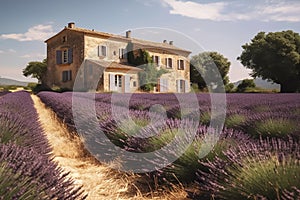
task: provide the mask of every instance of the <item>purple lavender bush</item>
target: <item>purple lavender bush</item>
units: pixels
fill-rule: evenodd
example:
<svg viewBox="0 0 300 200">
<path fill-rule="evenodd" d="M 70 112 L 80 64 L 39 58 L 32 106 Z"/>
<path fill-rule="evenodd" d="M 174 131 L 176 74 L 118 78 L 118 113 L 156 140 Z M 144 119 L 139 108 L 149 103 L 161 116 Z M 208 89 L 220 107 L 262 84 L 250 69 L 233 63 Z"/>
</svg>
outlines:
<svg viewBox="0 0 300 200">
<path fill-rule="evenodd" d="M 299 196 L 292 196 L 294 195 L 299 194 L 300 182 L 300 148 L 299 144 L 293 141 L 284 141 L 277 139 L 271 139 L 269 140 L 260 140 L 259 142 L 246 144 L 241 144 L 236 148 L 230 149 L 224 152 L 225 159 L 218 158 L 213 161 L 203 162 L 201 163 L 209 168 L 209 172 L 198 171 L 199 188 L 202 188 L 202 197 L 218 199 L 297 199 Z"/>
<path fill-rule="evenodd" d="M 22 147 L 12 144 L 6 145 L 0 144 L 0 195 L 1 199 L 84 199 L 85 197 L 80 187 L 77 188 L 73 186 L 73 181 L 67 178 L 67 174 L 62 172 L 62 169 L 58 167 L 55 163 L 48 159 L 31 148 Z"/>
<path fill-rule="evenodd" d="M 0 99 L 0 195 L 1 199 L 84 199 L 85 197 L 80 187 L 76 188 L 71 180 L 67 178 L 67 174 L 62 171 L 52 160 L 51 155 L 51 149 L 46 138 L 39 122 L 38 116 L 29 93 L 24 91 L 7 94 Z"/>
<path fill-rule="evenodd" d="M 39 121 L 37 113 L 34 107 L 33 102 L 28 92 L 21 91 L 21 92 L 10 93 L 6 95 L 0 99 L 0 143 L 15 143 L 19 145 L 34 148 L 38 152 L 45 155 L 49 154 L 51 150 L 47 140 L 41 127 Z"/>
</svg>

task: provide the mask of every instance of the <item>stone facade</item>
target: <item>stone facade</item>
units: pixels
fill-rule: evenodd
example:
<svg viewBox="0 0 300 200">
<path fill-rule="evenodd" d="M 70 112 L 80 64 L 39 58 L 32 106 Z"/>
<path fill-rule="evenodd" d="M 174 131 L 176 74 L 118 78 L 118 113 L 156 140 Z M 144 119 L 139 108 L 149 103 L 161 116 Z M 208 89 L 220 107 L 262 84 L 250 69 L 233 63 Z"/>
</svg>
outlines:
<svg viewBox="0 0 300 200">
<path fill-rule="evenodd" d="M 167 69 L 168 73 L 162 75 L 158 81 L 157 87 L 154 92 L 190 92 L 190 86 L 189 51 L 177 48 L 173 44 L 159 43 L 135 39 L 130 37 L 130 32 L 126 32 L 126 36 L 121 36 L 79 28 L 75 27 L 75 23 L 69 23 L 67 27 L 54 36 L 46 40 L 47 46 L 47 54 L 48 66 L 46 75 L 42 81 L 49 87 L 57 87 L 69 89 L 73 89 L 75 80 L 80 80 L 82 89 L 94 89 L 102 91 L 131 92 L 136 92 L 139 87 L 139 80 L 138 73 L 141 69 L 128 65 L 127 56 L 127 52 L 134 49 L 142 49 L 147 51 L 157 65 L 158 69 L 162 68 Z M 129 43 L 132 44 L 133 49 L 129 49 Z"/>
</svg>

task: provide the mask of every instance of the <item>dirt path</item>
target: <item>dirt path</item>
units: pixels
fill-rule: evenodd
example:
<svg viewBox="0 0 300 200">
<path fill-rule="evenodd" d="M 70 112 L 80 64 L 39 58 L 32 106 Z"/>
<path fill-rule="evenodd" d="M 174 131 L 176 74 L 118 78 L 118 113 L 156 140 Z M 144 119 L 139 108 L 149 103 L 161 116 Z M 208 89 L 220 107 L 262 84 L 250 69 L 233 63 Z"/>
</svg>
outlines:
<svg viewBox="0 0 300 200">
<path fill-rule="evenodd" d="M 102 165 L 98 163 L 92 158 L 87 156 L 83 150 L 83 146 L 78 137 L 71 135 L 64 124 L 58 119 L 53 111 L 45 106 L 37 96 L 32 95 L 35 107 L 39 116 L 41 124 L 49 141 L 49 142 L 53 149 L 52 154 L 53 152 L 54 159 L 65 171 L 70 172 L 70 177 L 74 180 L 76 185 L 81 185 L 88 195 L 88 199 L 94 200 L 103 199 L 180 199 L 184 199 L 185 193 L 181 188 L 176 192 L 165 192 L 170 194 L 160 196 L 151 193 L 149 197 L 143 197 L 144 195 L 137 189 L 130 194 L 129 196 L 128 191 L 136 187 L 131 185 L 137 177 L 133 175 L 128 175 L 124 173 L 119 173 L 112 170 L 107 166 Z"/>
</svg>

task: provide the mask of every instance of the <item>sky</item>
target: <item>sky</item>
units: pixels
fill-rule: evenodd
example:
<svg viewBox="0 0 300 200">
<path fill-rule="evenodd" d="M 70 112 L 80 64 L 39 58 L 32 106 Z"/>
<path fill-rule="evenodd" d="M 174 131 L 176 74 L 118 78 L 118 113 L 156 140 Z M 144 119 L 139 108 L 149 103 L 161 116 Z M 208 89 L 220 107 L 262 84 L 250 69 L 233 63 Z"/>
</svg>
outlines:
<svg viewBox="0 0 300 200">
<path fill-rule="evenodd" d="M 22 71 L 30 61 L 42 61 L 46 56 L 46 45 L 44 41 L 60 31 L 70 22 L 74 22 L 77 27 L 92 29 L 105 32 L 124 35 L 125 31 L 132 30 L 132 37 L 160 42 L 164 40 L 174 41 L 174 45 L 192 51 L 192 56 L 205 51 L 216 51 L 228 58 L 231 63 L 229 74 L 230 81 L 234 82 L 249 77 L 250 71 L 241 65 L 237 58 L 242 52 L 242 45 L 249 42 L 259 32 L 272 32 L 290 30 L 300 33 L 300 0 L 196 0 L 122 0 L 50 0 L 2 0 L 0 10 L 0 77 L 11 78 L 22 81 L 36 81 L 36 79 L 27 78 L 22 75 Z"/>
</svg>

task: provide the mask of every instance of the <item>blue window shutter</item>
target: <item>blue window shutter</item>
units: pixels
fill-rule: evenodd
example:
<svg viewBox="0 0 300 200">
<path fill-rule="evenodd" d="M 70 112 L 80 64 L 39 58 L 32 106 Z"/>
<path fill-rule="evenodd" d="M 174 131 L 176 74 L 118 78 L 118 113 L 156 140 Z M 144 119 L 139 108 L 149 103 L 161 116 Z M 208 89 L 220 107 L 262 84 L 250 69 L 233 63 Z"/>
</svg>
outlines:
<svg viewBox="0 0 300 200">
<path fill-rule="evenodd" d="M 124 83 L 125 89 L 125 93 L 130 93 L 131 89 L 130 91 L 130 75 L 126 74 L 125 77 L 125 85 Z"/>
<path fill-rule="evenodd" d="M 185 93 L 189 92 L 189 81 L 185 80 Z"/>
<path fill-rule="evenodd" d="M 115 86 L 115 75 L 113 74 L 109 74 L 110 80 L 109 79 L 110 89 L 109 87 L 110 91 L 116 91 Z"/>
<path fill-rule="evenodd" d="M 66 73 L 65 72 L 67 71 L 63 71 L 62 74 L 62 81 L 65 82 L 66 80 Z"/>
<path fill-rule="evenodd" d="M 72 80 L 72 70 L 69 70 L 69 80 Z"/>
<path fill-rule="evenodd" d="M 56 53 L 56 64 L 62 64 L 62 51 L 61 50 L 57 50 Z"/>
<path fill-rule="evenodd" d="M 70 65 L 73 61 L 73 53 L 72 48 L 69 48 L 68 51 L 68 62 Z"/>
</svg>

